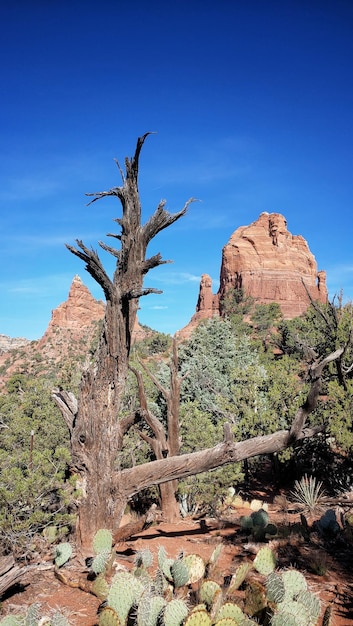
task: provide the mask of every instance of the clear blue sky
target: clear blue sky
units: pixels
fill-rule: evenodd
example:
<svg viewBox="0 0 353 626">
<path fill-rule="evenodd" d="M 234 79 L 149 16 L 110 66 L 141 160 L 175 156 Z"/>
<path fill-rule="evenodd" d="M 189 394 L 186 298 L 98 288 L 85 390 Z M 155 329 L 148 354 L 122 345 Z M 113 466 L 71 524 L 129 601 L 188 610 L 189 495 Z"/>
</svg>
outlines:
<svg viewBox="0 0 353 626">
<path fill-rule="evenodd" d="M 164 197 L 171 212 L 178 211 L 191 195 L 202 201 L 192 205 L 187 215 L 155 239 L 149 250 L 175 262 L 150 271 L 144 285 L 164 290 L 163 295 L 151 295 L 141 299 L 140 322 L 170 334 L 187 324 L 195 310 L 201 273 L 211 274 L 217 292 L 222 248 L 237 227 L 253 222 L 262 211 L 284 213 L 291 233 L 304 235 L 321 269 L 327 269 L 330 296 L 343 288 L 346 299 L 353 299 L 352 205 L 353 195 L 353 4 L 352 0 L 213 0 L 148 1 L 30 0 L 3 0 L 1 7 L 1 102 L 0 197 L 1 215 L 0 278 L 0 333 L 34 339 L 42 336 L 51 317 L 51 310 L 66 300 L 73 276 L 78 273 L 97 299 L 103 296 L 77 259 L 63 245 L 79 238 L 92 247 L 115 227 L 112 218 L 120 216 L 120 204 L 109 199 L 87 206 L 85 192 L 101 191 L 121 183 L 114 159 L 133 155 L 137 137 L 147 131 L 158 131 L 146 141 L 140 160 L 140 186 L 145 220 Z M 101 251 L 101 259 L 113 270 L 110 256 Z"/>
</svg>

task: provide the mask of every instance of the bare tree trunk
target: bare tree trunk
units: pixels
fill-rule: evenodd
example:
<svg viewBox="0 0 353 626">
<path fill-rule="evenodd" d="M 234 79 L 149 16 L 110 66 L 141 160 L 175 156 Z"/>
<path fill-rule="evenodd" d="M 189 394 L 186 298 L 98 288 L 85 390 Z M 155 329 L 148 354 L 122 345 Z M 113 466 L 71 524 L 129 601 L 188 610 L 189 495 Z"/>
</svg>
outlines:
<svg viewBox="0 0 353 626">
<path fill-rule="evenodd" d="M 147 246 L 154 236 L 185 214 L 191 199 L 178 214 L 170 214 L 164 210 L 165 201 L 161 201 L 155 212 L 143 227 L 141 223 L 141 208 L 138 187 L 138 170 L 140 152 L 148 133 L 138 139 L 134 157 L 125 161 L 126 174 L 120 169 L 123 185 L 104 192 L 92 194 L 93 202 L 106 196 L 116 196 L 122 204 L 123 218 L 114 220 L 121 226 L 121 234 L 108 234 L 121 242 L 120 251 L 99 241 L 101 247 L 117 259 L 113 281 L 106 273 L 96 252 L 77 240 L 77 247 L 67 246 L 70 251 L 86 263 L 86 269 L 103 289 L 107 305 L 100 342 L 94 365 L 84 373 L 81 382 L 78 405 L 69 393 L 54 391 L 53 396 L 59 407 L 69 428 L 71 437 L 72 471 L 77 475 L 81 493 L 77 530 L 77 542 L 83 547 L 91 545 L 94 533 L 101 527 L 113 529 L 118 527 L 127 502 L 125 489 L 121 483 L 115 479 L 117 454 L 121 447 L 124 433 L 129 424 L 129 420 L 119 420 L 119 414 L 127 376 L 132 333 L 141 296 L 160 292 L 151 288 L 143 288 L 143 279 L 149 270 L 169 261 L 163 261 L 159 253 L 146 260 Z"/>
</svg>

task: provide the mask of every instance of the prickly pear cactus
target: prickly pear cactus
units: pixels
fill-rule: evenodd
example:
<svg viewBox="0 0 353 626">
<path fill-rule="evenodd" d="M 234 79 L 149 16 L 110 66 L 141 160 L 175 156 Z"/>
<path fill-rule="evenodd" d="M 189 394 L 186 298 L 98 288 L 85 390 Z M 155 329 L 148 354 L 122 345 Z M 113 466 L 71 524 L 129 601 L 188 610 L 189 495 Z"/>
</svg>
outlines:
<svg viewBox="0 0 353 626">
<path fill-rule="evenodd" d="M 92 587 L 92 591 L 97 597 L 103 601 L 107 598 L 109 591 L 109 585 L 106 580 L 102 575 L 99 575 L 94 581 Z"/>
<path fill-rule="evenodd" d="M 114 609 L 122 623 L 125 623 L 130 610 L 136 604 L 137 604 L 144 590 L 144 587 L 140 581 L 128 572 L 120 571 L 114 577 L 111 584 L 107 598 L 107 605 Z"/>
<path fill-rule="evenodd" d="M 168 581 L 172 581 L 171 565 L 172 566 L 175 560 L 168 558 L 165 550 L 163 546 L 160 546 L 158 552 L 158 564 L 161 571 L 165 577 Z"/>
<path fill-rule="evenodd" d="M 215 594 L 219 591 L 221 591 L 221 587 L 217 582 L 210 580 L 206 580 L 202 582 L 200 589 L 200 601 L 205 603 L 210 608 L 214 600 Z"/>
<path fill-rule="evenodd" d="M 260 510 L 254 511 L 251 515 L 251 517 L 253 521 L 253 525 L 256 526 L 260 526 L 258 527 L 264 528 L 268 525 L 269 521 L 269 517 L 267 512 L 263 509 L 258 509 Z"/>
<path fill-rule="evenodd" d="M 59 611 L 56 611 L 52 616 L 50 619 L 50 625 L 48 626 L 70 626 L 68 619 Z"/>
<path fill-rule="evenodd" d="M 265 546 L 260 549 L 255 558 L 253 564 L 256 570 L 262 575 L 267 576 L 272 572 L 273 572 L 276 566 L 276 559 L 274 553 L 269 547 Z"/>
<path fill-rule="evenodd" d="M 211 619 L 206 610 L 195 610 L 190 613 L 184 622 L 184 626 L 211 626 L 212 622 Z"/>
<path fill-rule="evenodd" d="M 252 530 L 254 526 L 253 520 L 251 516 L 242 516 L 240 519 L 241 528 L 244 530 Z"/>
<path fill-rule="evenodd" d="M 223 590 L 219 589 L 215 592 L 213 599 L 212 604 L 209 610 L 210 615 L 212 620 L 214 620 L 216 615 L 220 609 L 222 605 L 224 600 L 222 591 Z"/>
<path fill-rule="evenodd" d="M 238 567 L 232 576 L 231 582 L 227 591 L 227 594 L 230 595 L 240 587 L 246 578 L 246 577 L 253 566 L 249 563 L 245 562 L 238 566 Z"/>
<path fill-rule="evenodd" d="M 278 531 L 278 529 L 276 525 L 272 523 L 270 523 L 265 527 L 265 531 L 266 535 L 270 535 L 273 536 L 277 535 Z"/>
<path fill-rule="evenodd" d="M 164 608 L 166 604 L 165 599 L 161 596 L 157 595 L 157 596 L 152 595 L 149 590 L 143 593 L 138 604 L 137 613 L 137 626 L 156 626 L 159 620 L 161 613 Z"/>
<path fill-rule="evenodd" d="M 95 554 L 99 554 L 103 552 L 110 552 L 112 548 L 112 534 L 110 530 L 106 529 L 99 529 L 96 533 L 93 540 L 93 547 Z"/>
<path fill-rule="evenodd" d="M 64 543 L 58 544 L 55 549 L 54 558 L 55 566 L 60 567 L 66 563 L 69 559 L 72 554 L 72 547 L 70 543 L 66 542 Z"/>
<path fill-rule="evenodd" d="M 143 568 L 148 569 L 153 563 L 153 554 L 148 548 L 137 552 L 135 558 L 135 567 L 138 568 Z"/>
<path fill-rule="evenodd" d="M 218 544 L 214 549 L 209 559 L 208 564 L 208 565 L 212 567 L 213 566 L 216 564 L 219 558 L 222 553 L 223 549 L 223 545 L 222 544 Z"/>
<path fill-rule="evenodd" d="M 257 581 L 253 580 L 247 583 L 245 597 L 245 604 L 244 611 L 252 617 L 256 617 L 260 616 L 260 615 L 267 605 L 265 590 L 262 584 Z"/>
<path fill-rule="evenodd" d="M 289 614 L 285 613 L 276 613 L 271 619 L 271 623 L 270 621 L 271 626 L 298 626 L 298 622 L 297 624 L 296 618 Z"/>
<path fill-rule="evenodd" d="M 179 626 L 184 621 L 188 614 L 188 608 L 185 602 L 179 599 L 174 599 L 166 604 L 163 614 L 163 621 L 165 626 Z"/>
<path fill-rule="evenodd" d="M 203 559 L 199 555 L 193 554 L 189 554 L 191 555 L 187 555 L 182 559 L 187 568 L 189 573 L 189 578 L 188 583 L 196 583 L 204 577 L 205 573 L 205 565 Z"/>
<path fill-rule="evenodd" d="M 109 551 L 103 551 L 98 554 L 95 557 L 92 562 L 91 568 L 95 574 L 99 574 L 103 572 L 106 568 L 111 558 L 111 552 Z"/>
<path fill-rule="evenodd" d="M 189 579 L 189 573 L 188 569 L 183 561 L 178 559 L 173 562 L 170 569 L 173 581 L 174 586 L 177 588 L 181 587 L 187 584 Z"/>
<path fill-rule="evenodd" d="M 315 623 L 311 621 L 309 611 L 302 604 L 294 600 L 290 601 L 285 601 L 281 603 L 277 606 L 277 610 L 278 614 L 283 614 L 288 620 L 290 615 L 296 620 L 297 626 L 309 626 Z"/>
<path fill-rule="evenodd" d="M 285 596 L 285 588 L 283 579 L 281 575 L 275 572 L 271 572 L 267 578 L 266 583 L 266 595 L 269 602 L 277 604 L 283 601 Z"/>
<path fill-rule="evenodd" d="M 110 607 L 105 607 L 101 612 L 99 618 L 99 626 L 122 626 L 122 623 L 120 621 L 118 616 L 114 610 Z"/>
<path fill-rule="evenodd" d="M 302 573 L 297 570 L 293 569 L 289 569 L 282 573 L 282 577 L 285 589 L 285 600 L 295 599 L 298 594 L 302 591 L 307 590 L 307 583 L 305 578 Z"/>
<path fill-rule="evenodd" d="M 308 611 L 310 616 L 311 623 L 316 625 L 321 609 L 321 604 L 319 598 L 314 594 L 307 590 L 303 590 L 297 595 L 296 599 L 299 603 L 303 604 Z"/>
<path fill-rule="evenodd" d="M 217 626 L 239 626 L 239 621 L 236 620 L 230 617 L 224 617 L 216 622 Z"/>
<path fill-rule="evenodd" d="M 230 618 L 238 623 L 243 620 L 245 616 L 243 612 L 239 606 L 235 604 L 230 602 L 225 602 L 219 610 L 216 616 L 216 624 L 221 620 L 226 618 Z"/>
</svg>

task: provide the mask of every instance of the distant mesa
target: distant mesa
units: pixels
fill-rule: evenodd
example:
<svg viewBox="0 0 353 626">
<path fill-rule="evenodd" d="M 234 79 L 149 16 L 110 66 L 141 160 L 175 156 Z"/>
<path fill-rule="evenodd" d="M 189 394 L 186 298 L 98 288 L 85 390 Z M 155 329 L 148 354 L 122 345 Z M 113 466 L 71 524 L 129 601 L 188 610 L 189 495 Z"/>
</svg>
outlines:
<svg viewBox="0 0 353 626">
<path fill-rule="evenodd" d="M 229 242 L 223 247 L 220 275 L 220 286 L 217 294 L 212 294 L 212 279 L 206 274 L 202 275 L 196 311 L 188 325 L 177 333 L 180 338 L 187 338 L 201 320 L 222 315 L 222 302 L 230 289 L 242 289 L 244 294 L 251 297 L 259 304 L 279 303 L 285 319 L 291 319 L 300 315 L 306 311 L 310 303 L 307 290 L 313 300 L 323 303 L 327 302 L 328 296 L 325 271 L 318 271 L 315 257 L 311 252 L 305 239 L 299 235 L 293 235 L 288 231 L 285 217 L 279 213 L 262 212 L 256 221 L 249 225 L 240 227 L 231 235 Z"/>
<path fill-rule="evenodd" d="M 22 337 L 12 338 L 3 334 L 0 334 L 0 355 L 14 349 L 18 349 L 30 343 L 30 340 Z"/>
</svg>

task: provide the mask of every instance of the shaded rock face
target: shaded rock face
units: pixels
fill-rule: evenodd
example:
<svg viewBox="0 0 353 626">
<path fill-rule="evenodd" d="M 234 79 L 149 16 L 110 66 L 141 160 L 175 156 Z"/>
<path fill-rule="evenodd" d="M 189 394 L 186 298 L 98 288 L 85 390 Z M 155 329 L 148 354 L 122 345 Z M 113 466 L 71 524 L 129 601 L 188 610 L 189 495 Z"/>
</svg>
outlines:
<svg viewBox="0 0 353 626">
<path fill-rule="evenodd" d="M 263 212 L 253 224 L 238 228 L 232 235 L 229 241 L 223 248 L 220 275 L 220 287 L 218 293 L 213 296 L 211 278 L 207 275 L 202 276 L 196 312 L 187 326 L 177 334 L 182 337 L 187 337 L 200 320 L 222 314 L 222 302 L 229 289 L 242 289 L 245 295 L 253 297 L 256 303 L 267 304 L 274 302 L 279 304 L 285 319 L 297 317 L 307 310 L 310 303 L 306 288 L 314 300 L 323 303 L 327 302 L 326 272 L 318 270 L 315 258 L 311 252 L 305 239 L 299 235 L 293 235 L 288 231 L 285 217 L 280 214 Z"/>
</svg>

